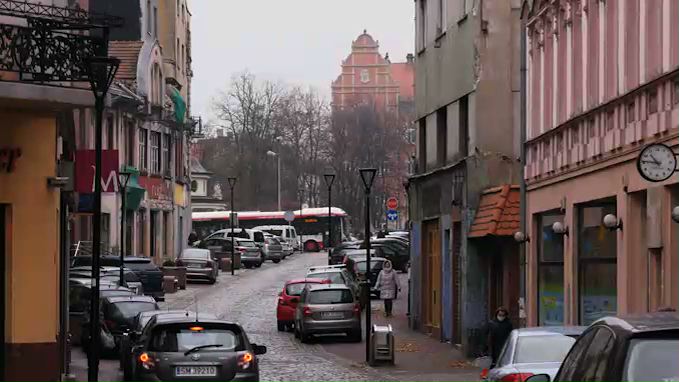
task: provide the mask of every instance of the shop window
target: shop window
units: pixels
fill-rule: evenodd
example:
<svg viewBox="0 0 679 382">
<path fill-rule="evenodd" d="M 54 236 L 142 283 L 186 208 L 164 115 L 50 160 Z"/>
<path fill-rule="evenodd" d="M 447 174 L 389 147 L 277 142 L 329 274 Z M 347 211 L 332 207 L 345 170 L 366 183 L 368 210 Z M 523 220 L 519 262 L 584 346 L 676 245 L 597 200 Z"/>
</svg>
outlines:
<svg viewBox="0 0 679 382">
<path fill-rule="evenodd" d="M 556 326 L 563 325 L 564 321 L 564 239 L 563 235 L 557 234 L 552 230 L 552 225 L 557 222 L 563 223 L 563 214 L 547 214 L 539 217 L 539 223 L 540 231 L 538 237 L 538 249 L 539 253 L 538 262 L 538 314 L 539 326 Z"/>
<path fill-rule="evenodd" d="M 603 222 L 604 215 L 617 213 L 615 202 L 584 206 L 579 208 L 578 238 L 579 304 L 579 322 L 583 325 L 588 325 L 601 317 L 617 315 L 617 231 L 611 231 L 604 227 Z"/>
<path fill-rule="evenodd" d="M 161 166 L 160 162 L 161 158 L 160 145 L 160 132 L 151 132 L 150 138 L 151 160 L 151 171 L 156 174 L 159 174 L 161 171 Z"/>
</svg>

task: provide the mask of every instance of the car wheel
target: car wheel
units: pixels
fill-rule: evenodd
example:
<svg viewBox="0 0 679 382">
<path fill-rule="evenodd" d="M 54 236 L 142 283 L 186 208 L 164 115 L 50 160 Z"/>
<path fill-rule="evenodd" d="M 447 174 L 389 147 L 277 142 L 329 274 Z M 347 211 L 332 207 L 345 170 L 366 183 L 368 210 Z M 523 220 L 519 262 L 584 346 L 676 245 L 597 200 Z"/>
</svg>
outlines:
<svg viewBox="0 0 679 382">
<path fill-rule="evenodd" d="M 246 263 L 248 264 L 244 264 L 244 265 L 246 269 L 250 269 L 252 268 L 252 264 Z"/>
<path fill-rule="evenodd" d="M 319 251 L 319 247 L 317 242 L 313 241 L 309 241 L 305 243 L 305 251 L 310 252 L 317 252 Z"/>
<path fill-rule="evenodd" d="M 216 283 L 216 279 L 210 279 L 209 282 L 209 284 L 214 285 Z"/>
<path fill-rule="evenodd" d="M 281 331 L 285 331 L 286 327 L 286 325 L 282 322 L 279 319 L 277 322 L 277 330 L 283 332 Z"/>
<path fill-rule="evenodd" d="M 300 341 L 305 344 L 310 342 L 311 340 L 311 336 L 308 334 L 302 331 L 300 333 Z"/>
<path fill-rule="evenodd" d="M 275 259 L 271 261 L 274 261 L 272 262 L 277 264 L 281 262 L 281 259 Z"/>
<path fill-rule="evenodd" d="M 264 261 L 261 261 L 255 265 L 256 268 L 260 268 L 262 266 L 263 262 Z"/>
<path fill-rule="evenodd" d="M 360 329 L 358 330 L 349 331 L 348 336 L 351 342 L 361 342 L 362 340 L 362 333 Z"/>
</svg>

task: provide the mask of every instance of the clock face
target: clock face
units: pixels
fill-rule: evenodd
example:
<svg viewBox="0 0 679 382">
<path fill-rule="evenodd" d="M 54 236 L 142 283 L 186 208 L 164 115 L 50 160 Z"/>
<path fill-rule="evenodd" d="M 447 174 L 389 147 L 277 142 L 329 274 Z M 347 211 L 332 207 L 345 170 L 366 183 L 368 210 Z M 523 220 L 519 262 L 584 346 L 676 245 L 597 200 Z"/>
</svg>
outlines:
<svg viewBox="0 0 679 382">
<path fill-rule="evenodd" d="M 677 160 L 674 152 L 667 146 L 663 144 L 653 144 L 644 148 L 638 157 L 637 166 L 640 173 L 646 180 L 653 182 L 660 182 L 669 179 L 675 172 L 677 164 Z"/>
</svg>

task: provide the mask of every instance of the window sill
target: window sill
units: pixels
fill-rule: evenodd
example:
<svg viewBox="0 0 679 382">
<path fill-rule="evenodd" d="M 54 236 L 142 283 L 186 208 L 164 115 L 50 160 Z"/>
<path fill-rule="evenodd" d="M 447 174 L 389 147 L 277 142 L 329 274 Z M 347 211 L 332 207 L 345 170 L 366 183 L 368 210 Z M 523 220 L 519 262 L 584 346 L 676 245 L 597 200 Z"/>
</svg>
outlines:
<svg viewBox="0 0 679 382">
<path fill-rule="evenodd" d="M 458 19 L 457 24 L 459 25 L 465 22 L 468 18 L 468 13 L 466 13 Z"/>
<path fill-rule="evenodd" d="M 441 39 L 446 36 L 447 31 L 444 31 L 438 35 L 435 39 L 435 42 L 439 43 Z"/>
<path fill-rule="evenodd" d="M 424 47 L 420 49 L 417 53 L 418 56 L 422 55 L 426 50 L 426 47 Z"/>
</svg>

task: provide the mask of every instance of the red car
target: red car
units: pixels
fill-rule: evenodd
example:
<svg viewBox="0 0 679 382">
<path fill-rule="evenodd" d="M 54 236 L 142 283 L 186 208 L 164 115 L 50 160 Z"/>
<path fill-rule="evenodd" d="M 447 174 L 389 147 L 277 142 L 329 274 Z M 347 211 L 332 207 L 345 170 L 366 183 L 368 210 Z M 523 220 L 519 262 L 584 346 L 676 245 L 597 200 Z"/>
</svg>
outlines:
<svg viewBox="0 0 679 382">
<path fill-rule="evenodd" d="M 283 289 L 279 294 L 277 305 L 277 325 L 278 331 L 285 331 L 293 328 L 295 311 L 300 298 L 299 297 L 307 284 L 329 284 L 331 280 L 309 278 L 307 279 L 298 279 L 287 281 Z"/>
</svg>

